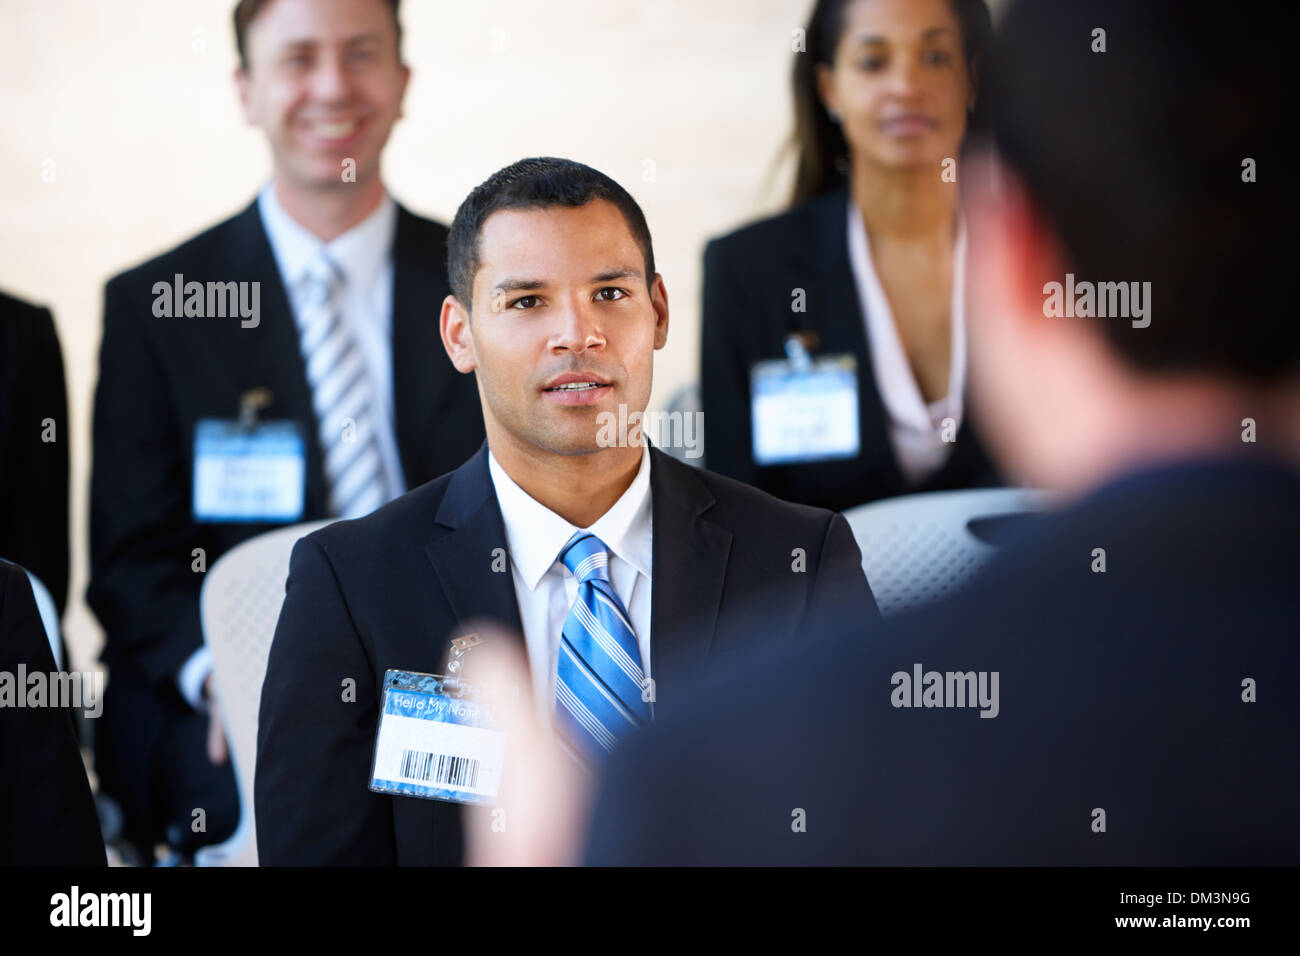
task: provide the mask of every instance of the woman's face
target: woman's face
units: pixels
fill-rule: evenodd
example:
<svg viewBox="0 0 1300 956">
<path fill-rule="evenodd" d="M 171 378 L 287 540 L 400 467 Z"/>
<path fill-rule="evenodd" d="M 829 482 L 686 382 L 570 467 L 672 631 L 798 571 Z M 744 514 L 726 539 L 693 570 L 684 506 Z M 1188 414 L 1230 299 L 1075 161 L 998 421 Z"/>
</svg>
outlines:
<svg viewBox="0 0 1300 956">
<path fill-rule="evenodd" d="M 865 159 L 890 169 L 940 168 L 944 159 L 956 157 L 965 132 L 967 112 L 975 100 L 962 45 L 960 26 L 948 0 L 852 0 L 845 8 L 843 29 L 835 51 L 833 67 L 818 66 L 819 91 L 826 108 L 836 114 L 855 160 Z"/>
</svg>

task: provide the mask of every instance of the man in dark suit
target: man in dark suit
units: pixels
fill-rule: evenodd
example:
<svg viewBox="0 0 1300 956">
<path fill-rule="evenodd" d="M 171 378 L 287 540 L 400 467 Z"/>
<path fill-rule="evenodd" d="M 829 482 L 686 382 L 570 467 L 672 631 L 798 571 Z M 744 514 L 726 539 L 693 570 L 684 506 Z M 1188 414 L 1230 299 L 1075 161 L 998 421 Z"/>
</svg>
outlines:
<svg viewBox="0 0 1300 956">
<path fill-rule="evenodd" d="M 0 559 L 0 678 L 7 686 L 0 687 L 0 866 L 105 866 L 106 854 L 98 818 L 68 710 L 46 695 L 43 706 L 31 706 L 29 692 L 34 674 L 48 681 L 56 667 L 26 574 L 17 566 Z M 52 684 L 46 683 L 49 694 L 53 694 Z"/>
<path fill-rule="evenodd" d="M 1289 308 L 1296 294 L 1289 211 L 1261 171 L 1286 167 L 1274 126 L 1285 113 L 1284 90 L 1269 76 L 1273 42 L 1247 10 L 1228 20 L 1187 17 L 1180 4 L 1061 0 L 1051 4 L 1015 3 L 1006 15 L 987 82 L 995 148 L 963 163 L 976 260 L 975 392 L 996 452 L 1012 473 L 1066 494 L 1065 508 L 1028 524 L 963 595 L 890 625 L 883 639 L 867 644 L 848 622 L 813 653 L 783 654 L 738 674 L 703 707 L 680 713 L 617 754 L 595 813 L 587 860 L 596 863 L 752 863 L 1270 865 L 1300 863 L 1300 700 L 1289 680 L 1300 668 L 1300 473 L 1300 340 Z M 1084 283 L 1124 282 L 1128 306 L 1103 313 L 1085 304 Z M 1051 300 L 1068 284 L 1078 290 L 1068 317 Z M 1097 23 L 1112 37 L 1109 51 L 1097 52 Z M 1188 103 L 1221 104 L 1214 114 L 1186 112 Z"/>
<path fill-rule="evenodd" d="M 65 379 L 59 339 L 50 311 L 0 292 L 0 461 L 0 501 L 7 503 L 0 510 L 0 557 L 9 559 L 36 575 L 49 591 L 61 616 L 67 600 L 69 539 L 68 499 L 69 441 Z"/>
<path fill-rule="evenodd" d="M 448 266 L 453 288 L 442 309 L 442 341 L 458 370 L 476 373 L 488 442 L 463 467 L 357 521 L 341 522 L 298 542 L 263 687 L 255 790 L 259 853 L 262 863 L 455 864 L 469 827 L 492 827 L 498 818 L 461 811 L 457 804 L 368 791 L 386 669 L 447 674 L 449 643 L 475 619 L 493 619 L 522 637 L 536 699 L 572 758 L 594 769 L 623 734 L 680 706 L 692 674 L 727 670 L 753 652 L 758 634 L 797 644 L 822 627 L 824 610 L 842 601 L 869 628 L 877 615 L 848 526 L 838 514 L 785 503 L 727 478 L 690 468 L 613 426 L 643 413 L 651 388 L 653 353 L 666 343 L 669 309 L 642 212 L 626 190 L 595 170 L 567 160 L 530 158 L 501 170 L 469 194 L 453 222 Z M 758 593 L 781 599 L 776 610 L 757 604 Z M 463 674 L 474 678 L 473 649 Z"/>
<path fill-rule="evenodd" d="M 281 524 L 362 513 L 459 465 L 483 440 L 482 420 L 471 384 L 454 372 L 440 346 L 433 304 L 446 295 L 446 227 L 413 214 L 391 200 L 380 176 L 380 154 L 399 112 L 410 72 L 401 60 L 396 1 L 340 5 L 311 0 L 243 0 L 235 9 L 239 91 L 249 122 L 263 129 L 272 148 L 274 175 L 255 202 L 236 216 L 108 283 L 94 426 L 89 602 L 105 628 L 110 682 L 97 740 L 97 762 L 105 789 L 124 804 L 127 836 L 147 848 L 165 836 L 183 852 L 224 837 L 237 823 L 238 802 L 219 724 L 197 607 L 204 570 L 232 546 Z M 268 464 L 260 484 L 250 483 L 231 447 L 278 449 L 280 465 Z M 190 824 L 195 808 L 206 810 L 207 832 L 193 833 Z M 204 445 L 212 428 L 228 445 Z"/>
</svg>

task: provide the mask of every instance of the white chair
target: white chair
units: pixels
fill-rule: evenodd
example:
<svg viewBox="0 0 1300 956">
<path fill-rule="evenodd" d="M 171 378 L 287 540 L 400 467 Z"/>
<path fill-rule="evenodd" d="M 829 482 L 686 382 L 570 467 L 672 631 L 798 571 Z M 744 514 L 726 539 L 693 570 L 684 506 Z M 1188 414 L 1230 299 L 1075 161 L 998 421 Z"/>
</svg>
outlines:
<svg viewBox="0 0 1300 956">
<path fill-rule="evenodd" d="M 1049 499 L 1044 492 L 1017 488 L 999 488 L 935 492 L 902 496 L 858 506 L 844 512 L 862 553 L 863 568 L 883 616 L 887 617 L 942 599 L 962 588 L 996 551 L 998 539 L 1008 532 L 1018 516 L 1042 509 Z"/>
<path fill-rule="evenodd" d="M 201 848 L 196 854 L 195 866 L 257 866 L 253 793 L 259 703 L 269 652 L 283 599 L 291 552 L 296 541 L 331 522 L 319 521 L 274 530 L 248 540 L 229 550 L 208 569 L 201 592 L 200 607 L 203 636 L 212 656 L 214 677 L 242 810 L 236 831 L 223 843 Z"/>
</svg>

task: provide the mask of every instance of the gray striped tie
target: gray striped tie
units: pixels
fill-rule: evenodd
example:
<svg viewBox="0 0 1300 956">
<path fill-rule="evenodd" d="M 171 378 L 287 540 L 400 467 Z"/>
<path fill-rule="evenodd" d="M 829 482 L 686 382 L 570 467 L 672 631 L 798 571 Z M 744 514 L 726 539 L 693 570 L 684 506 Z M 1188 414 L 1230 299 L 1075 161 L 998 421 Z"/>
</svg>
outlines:
<svg viewBox="0 0 1300 956">
<path fill-rule="evenodd" d="M 344 277 L 337 265 L 323 253 L 309 266 L 298 313 L 301 349 L 313 398 L 330 497 L 331 515 L 348 519 L 368 514 L 386 500 L 383 463 L 372 416 L 373 387 L 359 346 L 339 316 L 343 300 Z"/>
</svg>

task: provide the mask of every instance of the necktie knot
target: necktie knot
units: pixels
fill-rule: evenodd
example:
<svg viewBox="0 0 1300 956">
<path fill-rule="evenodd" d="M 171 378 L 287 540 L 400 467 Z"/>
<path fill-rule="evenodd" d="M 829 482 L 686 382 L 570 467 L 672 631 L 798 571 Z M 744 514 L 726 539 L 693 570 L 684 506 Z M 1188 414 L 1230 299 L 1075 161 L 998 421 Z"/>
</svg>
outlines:
<svg viewBox="0 0 1300 956">
<path fill-rule="evenodd" d="M 580 584 L 595 581 L 609 582 L 608 568 L 609 558 L 608 550 L 600 539 L 589 532 L 579 531 L 574 534 L 566 544 L 560 555 L 561 560 L 574 576 Z"/>
<path fill-rule="evenodd" d="M 340 267 L 323 251 L 310 262 L 304 274 L 303 284 L 304 294 L 304 304 L 310 307 L 321 307 L 332 300 L 342 284 L 343 278 Z"/>
</svg>

